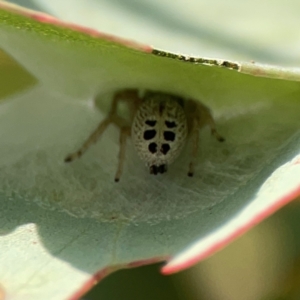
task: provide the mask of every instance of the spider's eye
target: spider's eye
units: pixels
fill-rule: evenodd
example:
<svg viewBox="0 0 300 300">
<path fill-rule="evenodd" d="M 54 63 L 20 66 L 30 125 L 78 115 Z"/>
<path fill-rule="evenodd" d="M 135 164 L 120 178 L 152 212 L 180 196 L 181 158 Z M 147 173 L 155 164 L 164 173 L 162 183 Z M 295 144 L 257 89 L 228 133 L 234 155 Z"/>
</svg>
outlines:
<svg viewBox="0 0 300 300">
<path fill-rule="evenodd" d="M 175 139 L 175 133 L 171 131 L 164 131 L 164 137 L 166 141 L 174 141 Z"/>
<path fill-rule="evenodd" d="M 152 127 L 154 127 L 155 126 L 157 121 L 155 120 L 146 120 L 145 123 L 146 124 Z"/>
<path fill-rule="evenodd" d="M 156 133 L 156 130 L 147 130 L 145 131 L 143 136 L 145 140 L 149 140 L 155 137 Z"/>
<path fill-rule="evenodd" d="M 157 144 L 153 142 L 154 143 L 150 143 L 148 147 L 148 150 L 152 153 L 156 153 L 157 151 Z"/>
<path fill-rule="evenodd" d="M 173 121 L 165 121 L 165 126 L 166 124 L 167 128 L 173 128 L 177 126 L 177 124 Z"/>
</svg>

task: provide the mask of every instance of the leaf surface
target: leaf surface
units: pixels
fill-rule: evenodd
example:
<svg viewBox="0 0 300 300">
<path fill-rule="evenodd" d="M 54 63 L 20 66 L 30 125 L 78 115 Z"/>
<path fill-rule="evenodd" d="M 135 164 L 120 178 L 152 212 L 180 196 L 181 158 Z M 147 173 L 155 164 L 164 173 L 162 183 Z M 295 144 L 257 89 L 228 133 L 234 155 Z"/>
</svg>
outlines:
<svg viewBox="0 0 300 300">
<path fill-rule="evenodd" d="M 295 70 L 218 60 L 188 58 L 174 55 L 98 33 L 78 26 L 66 24 L 46 15 L 31 11 L 25 11 L 0 3 L 0 45 L 6 55 L 35 79 L 35 85 L 17 94 L 7 96 L 1 106 L 0 132 L 2 144 L 0 151 L 1 223 L 2 235 L 0 241 L 2 252 L 0 273 L 1 283 L 9 299 L 76 299 L 101 278 L 115 269 L 174 258 L 163 269 L 163 273 L 171 273 L 182 269 L 211 254 L 289 201 L 300 194 L 299 148 L 300 143 L 299 120 L 299 73 Z M 118 89 L 128 87 L 159 90 L 188 96 L 200 100 L 212 109 L 220 132 L 226 137 L 226 144 L 220 144 L 210 137 L 208 130 L 201 132 L 201 146 L 195 177 L 186 177 L 189 158 L 188 148 L 172 166 L 166 176 L 152 177 L 136 155 L 132 143 L 128 142 L 124 174 L 118 185 L 112 180 L 117 166 L 118 141 L 118 129 L 110 127 L 101 140 L 79 160 L 70 165 L 63 164 L 64 156 L 78 147 L 107 113 L 113 92 Z M 28 77 L 21 72 L 18 78 Z"/>
</svg>

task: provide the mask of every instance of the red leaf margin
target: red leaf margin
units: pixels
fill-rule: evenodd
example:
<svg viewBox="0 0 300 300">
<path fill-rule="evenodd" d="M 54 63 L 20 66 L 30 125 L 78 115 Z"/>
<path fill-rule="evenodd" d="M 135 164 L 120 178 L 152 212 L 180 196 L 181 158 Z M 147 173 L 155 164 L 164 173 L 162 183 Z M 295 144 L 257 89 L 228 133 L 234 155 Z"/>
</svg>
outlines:
<svg viewBox="0 0 300 300">
<path fill-rule="evenodd" d="M 84 295 L 95 285 L 107 276 L 112 273 L 121 269 L 138 267 L 141 266 L 152 264 L 165 261 L 167 260 L 167 257 L 158 257 L 154 258 L 143 260 L 133 262 L 123 265 L 122 265 L 107 267 L 94 274 L 86 283 L 82 285 L 80 289 L 75 292 L 68 300 L 77 300 L 81 298 Z"/>
<path fill-rule="evenodd" d="M 114 43 L 120 44 L 130 48 L 144 52 L 151 53 L 154 49 L 150 46 L 146 45 L 130 40 L 108 34 L 103 33 L 91 28 L 89 28 L 72 23 L 62 21 L 48 14 L 28 9 L 11 3 L 4 2 L 0 4 L 0 9 L 4 10 L 24 16 L 32 19 L 38 22 L 42 23 L 49 24 L 60 27 L 73 30 L 90 36 L 96 38 L 98 38 L 110 41 Z"/>
</svg>

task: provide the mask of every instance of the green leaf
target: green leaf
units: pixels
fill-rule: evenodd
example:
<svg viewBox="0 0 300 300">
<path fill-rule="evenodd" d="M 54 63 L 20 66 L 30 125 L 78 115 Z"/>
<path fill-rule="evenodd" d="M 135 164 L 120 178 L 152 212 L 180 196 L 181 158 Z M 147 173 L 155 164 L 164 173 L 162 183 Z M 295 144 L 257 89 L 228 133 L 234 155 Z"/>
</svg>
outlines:
<svg viewBox="0 0 300 300">
<path fill-rule="evenodd" d="M 20 80 L 31 74 L 36 80 L 35 86 L 18 94 L 6 97 L 2 107 L 0 132 L 2 144 L 0 149 L 1 223 L 1 237 L 0 280 L 6 293 L 15 299 L 76 299 L 90 288 L 95 282 L 116 269 L 175 258 L 162 270 L 166 273 L 177 271 L 211 254 L 289 201 L 300 194 L 299 82 L 300 74 L 295 70 L 226 61 L 178 56 L 97 33 L 91 30 L 63 23 L 49 16 L 31 11 L 26 12 L 0 3 L 0 45 L 4 52 L 27 71 L 16 76 Z M 117 185 L 113 180 L 117 162 L 118 144 L 118 131 L 112 127 L 107 130 L 102 139 L 79 160 L 70 165 L 63 164 L 64 157 L 79 146 L 107 113 L 114 90 L 127 87 L 160 90 L 188 96 L 200 100 L 212 109 L 220 132 L 226 137 L 226 143 L 221 145 L 211 138 L 206 129 L 201 134 L 201 149 L 194 179 L 186 176 L 189 159 L 188 148 L 163 177 L 152 177 L 128 142 L 124 174 Z M 251 75 L 258 75 L 273 78 L 259 78 Z"/>
<path fill-rule="evenodd" d="M 0 50 L 0 65 L 1 69 L 0 78 L 1 85 L 0 86 L 0 101 L 6 98 L 12 94 L 17 93 L 35 84 L 36 82 L 35 78 L 30 74 L 20 65 L 4 52 Z"/>
</svg>

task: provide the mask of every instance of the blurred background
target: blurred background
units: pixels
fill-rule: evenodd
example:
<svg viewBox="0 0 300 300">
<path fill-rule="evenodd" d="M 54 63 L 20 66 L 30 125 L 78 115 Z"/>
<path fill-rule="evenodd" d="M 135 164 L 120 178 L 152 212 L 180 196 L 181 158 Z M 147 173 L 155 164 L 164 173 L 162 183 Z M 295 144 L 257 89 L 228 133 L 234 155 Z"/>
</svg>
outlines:
<svg viewBox="0 0 300 300">
<path fill-rule="evenodd" d="M 103 32 L 135 40 L 143 43 L 152 45 L 156 48 L 167 50 L 178 53 L 196 56 L 248 61 L 252 60 L 266 63 L 293 66 L 299 66 L 300 40 L 300 20 L 299 16 L 300 6 L 300 0 L 266 0 L 262 1 L 258 0 L 247 1 L 231 0 L 226 1 L 218 0 L 63 0 L 13 0 L 13 2 L 26 7 L 49 13 L 65 21 L 72 22 L 93 28 Z"/>
<path fill-rule="evenodd" d="M 193 56 L 221 58 L 237 61 L 254 61 L 276 65 L 298 67 L 300 63 L 300 0 L 277 1 L 279 0 L 249 1 L 231 0 L 227 1 L 217 0 L 74 0 L 16 0 L 11 2 L 33 9 L 48 13 L 67 21 L 94 28 L 100 31 L 138 41 L 164 50 Z M 159 274 L 160 264 L 119 271 L 107 277 L 83 298 L 86 300 L 103 299 L 116 299 L 125 300 L 129 299 L 186 300 L 267 300 L 300 299 L 300 224 L 299 220 L 300 204 L 299 199 L 284 208 L 218 253 L 190 269 L 171 276 L 163 276 Z"/>
</svg>

